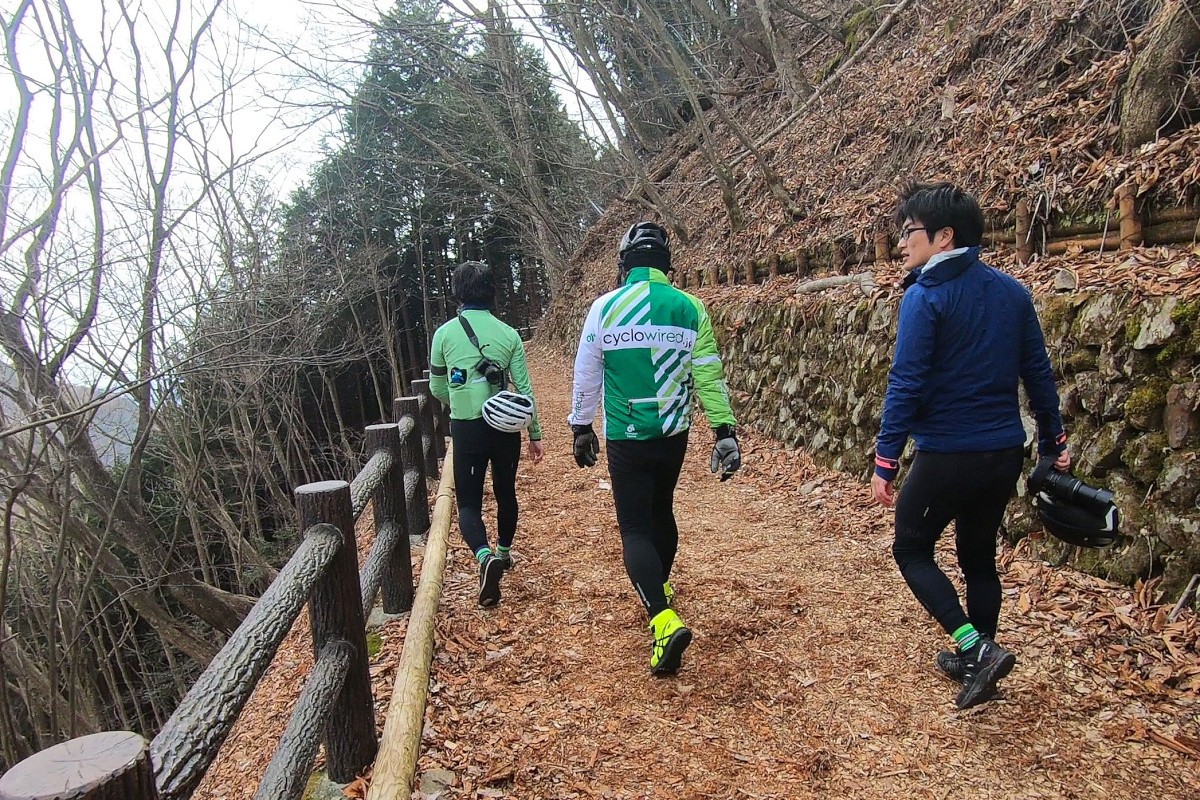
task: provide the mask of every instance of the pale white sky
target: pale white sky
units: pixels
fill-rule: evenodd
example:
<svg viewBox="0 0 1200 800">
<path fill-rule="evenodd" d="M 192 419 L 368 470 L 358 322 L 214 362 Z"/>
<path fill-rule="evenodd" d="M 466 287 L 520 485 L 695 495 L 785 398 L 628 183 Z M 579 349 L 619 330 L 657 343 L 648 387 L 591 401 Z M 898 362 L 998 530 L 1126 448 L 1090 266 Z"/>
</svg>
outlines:
<svg viewBox="0 0 1200 800">
<path fill-rule="evenodd" d="M 181 101 L 187 133 L 177 154 L 167 200 L 167 221 L 172 231 L 160 281 L 164 293 L 163 320 L 190 318 L 189 299 L 204 296 L 200 286 L 220 272 L 221 242 L 212 234 L 217 208 L 201 190 L 223 166 L 256 154 L 255 171 L 268 192 L 281 201 L 304 182 L 322 155 L 322 144 L 339 131 L 340 112 L 357 84 L 359 63 L 370 47 L 373 25 L 394 0 L 227 0 L 216 17 L 193 79 L 185 83 Z M 32 240 L 30 227 L 50 201 L 55 180 L 48 172 L 52 137 L 56 151 L 65 152 L 81 95 L 68 92 L 62 101 L 68 127 L 54 137 L 51 123 L 57 79 L 49 65 L 62 59 L 53 43 L 66 8 L 92 60 L 108 62 L 91 97 L 104 168 L 105 275 L 100 312 L 90 345 L 77 352 L 128 364 L 150 234 L 150 176 L 161 170 L 164 141 L 167 76 L 182 64 L 187 42 L 213 4 L 213 0 L 180 0 L 183 22 L 169 57 L 164 47 L 176 0 L 32 0 L 16 44 L 22 73 L 29 77 L 36 97 L 12 186 L 7 187 L 7 240 L 0 243 L 0 302 L 8 302 L 26 270 L 23 255 Z M 60 221 L 44 258 L 55 273 L 46 272 L 41 318 L 47 321 L 45 350 L 54 351 L 53 339 L 80 317 L 87 294 L 86 268 L 95 219 L 87 183 L 79 179 L 66 194 Z M 0 147 L 7 147 L 19 98 L 12 73 L 0 74 Z M 130 36 L 118 13 L 122 3 L 136 20 L 136 41 L 144 59 L 140 74 L 135 68 Z M 521 18 L 541 11 L 531 0 L 507 0 L 510 16 L 522 31 L 531 29 Z M 547 56 L 552 74 L 575 66 L 567 53 Z M 144 139 L 137 131 L 136 108 L 148 109 L 149 132 Z M 0 13 L 10 20 L 21 0 L 0 0 Z M 575 98 L 561 87 L 559 92 L 569 112 L 580 118 Z M 448 0 L 460 9 L 484 6 L 486 0 Z M 243 193 L 244 173 L 222 189 Z"/>
<path fill-rule="evenodd" d="M 315 124 L 307 123 L 320 108 L 349 99 L 335 88 L 351 91 L 357 78 L 356 65 L 369 49 L 372 35 L 370 25 L 395 4 L 390 0 L 225 0 L 232 11 L 248 25 L 267 34 L 273 52 L 261 52 L 265 105 L 278 101 L 293 107 L 285 120 L 272 120 L 269 112 L 246 116 L 248 128 L 274 124 L 278 136 L 301 134 L 294 146 L 289 147 L 281 162 L 280 180 L 292 187 L 300 185 L 307 173 L 306 167 L 320 160 L 320 144 L 337 129 L 337 114 L 327 117 Z M 570 76 L 570 82 L 591 88 L 591 84 L 567 51 L 542 39 L 528 19 L 541 13 L 539 0 L 506 0 L 506 8 L 515 26 L 524 33 L 528 42 L 544 51 L 560 97 L 569 114 L 595 130 L 594 115 L 583 108 L 563 75 Z M 443 0 L 448 9 L 481 10 L 487 7 L 487 0 Z M 152 0 L 170 5 L 174 0 Z"/>
</svg>

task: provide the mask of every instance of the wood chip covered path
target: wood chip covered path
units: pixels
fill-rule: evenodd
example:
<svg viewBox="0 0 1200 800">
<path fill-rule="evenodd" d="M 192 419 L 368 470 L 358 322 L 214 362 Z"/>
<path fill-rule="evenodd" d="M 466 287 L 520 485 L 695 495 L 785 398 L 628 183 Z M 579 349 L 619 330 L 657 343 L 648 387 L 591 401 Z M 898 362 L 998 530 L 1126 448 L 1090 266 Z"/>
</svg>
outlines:
<svg viewBox="0 0 1200 800">
<path fill-rule="evenodd" d="M 1038 561 L 1031 542 L 1002 555 L 1006 600 L 999 637 L 1020 659 L 999 700 L 962 713 L 952 705 L 956 687 L 934 672 L 933 657 L 946 642 L 904 585 L 890 556 L 890 512 L 870 504 L 868 487 L 843 475 L 818 470 L 804 457 L 745 431 L 745 467 L 734 480 L 721 484 L 707 469 L 712 436 L 702 427 L 694 430 L 675 505 L 682 535 L 675 572 L 676 607 L 696 636 L 676 677 L 651 677 L 647 623 L 625 575 L 604 459 L 591 471 L 575 467 L 565 422 L 571 367 L 560 355 L 534 350 L 529 360 L 545 428 L 547 459 L 537 468 L 523 461 L 518 484 L 522 516 L 515 548 L 517 568 L 505 578 L 501 606 L 484 610 L 475 605 L 476 566 L 455 530 L 441 607 L 420 771 L 454 773 L 442 798 L 867 798 L 1200 797 L 1200 662 L 1197 621 L 1190 611 L 1169 625 L 1150 585 L 1138 592 Z"/>
</svg>

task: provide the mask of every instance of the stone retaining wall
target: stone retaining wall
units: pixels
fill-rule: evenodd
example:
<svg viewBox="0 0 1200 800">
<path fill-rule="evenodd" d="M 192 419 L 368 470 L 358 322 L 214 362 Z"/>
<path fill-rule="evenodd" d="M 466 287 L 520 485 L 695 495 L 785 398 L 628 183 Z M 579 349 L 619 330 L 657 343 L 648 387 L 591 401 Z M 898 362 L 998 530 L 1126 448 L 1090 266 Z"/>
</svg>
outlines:
<svg viewBox="0 0 1200 800">
<path fill-rule="evenodd" d="M 1050 555 L 1087 571 L 1124 582 L 1163 574 L 1162 590 L 1176 596 L 1200 565 L 1200 305 L 1166 297 L 1139 301 L 1123 295 L 1077 293 L 1038 298 L 1037 306 L 1060 385 L 1064 418 L 1075 463 L 1075 474 L 1090 484 L 1114 490 L 1124 519 L 1124 539 L 1104 552 L 1049 546 Z M 898 296 L 870 301 L 851 291 L 841 290 L 794 305 L 709 304 L 739 419 L 790 445 L 806 448 L 821 464 L 868 478 L 873 460 L 873 450 L 892 351 Z M 1039 528 L 1023 496 L 1024 481 L 1018 488 L 1023 498 L 1011 504 L 1005 528 L 1013 540 Z"/>
</svg>

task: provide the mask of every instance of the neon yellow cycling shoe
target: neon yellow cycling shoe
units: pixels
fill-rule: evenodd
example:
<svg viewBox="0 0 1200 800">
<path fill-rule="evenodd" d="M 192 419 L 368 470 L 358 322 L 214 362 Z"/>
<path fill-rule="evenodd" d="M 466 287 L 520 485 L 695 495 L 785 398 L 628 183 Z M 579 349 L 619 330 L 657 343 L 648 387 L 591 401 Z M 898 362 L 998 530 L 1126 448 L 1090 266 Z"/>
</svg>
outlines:
<svg viewBox="0 0 1200 800">
<path fill-rule="evenodd" d="M 692 631 L 687 628 L 674 610 L 668 609 L 661 612 L 651 620 L 650 626 L 654 639 L 650 664 L 652 673 L 658 675 L 674 673 L 679 668 L 682 655 L 692 640 Z"/>
<path fill-rule="evenodd" d="M 673 606 L 675 597 L 675 591 L 669 580 L 663 583 L 663 587 L 664 593 L 668 606 Z"/>
</svg>

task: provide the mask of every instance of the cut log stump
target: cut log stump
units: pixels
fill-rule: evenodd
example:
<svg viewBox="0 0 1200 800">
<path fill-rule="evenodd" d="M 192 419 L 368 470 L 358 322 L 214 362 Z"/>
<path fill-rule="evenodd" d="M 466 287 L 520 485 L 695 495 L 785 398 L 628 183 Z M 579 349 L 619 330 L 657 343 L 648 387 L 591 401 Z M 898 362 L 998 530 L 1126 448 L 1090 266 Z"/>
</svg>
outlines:
<svg viewBox="0 0 1200 800">
<path fill-rule="evenodd" d="M 158 800 L 147 741 L 140 735 L 130 732 L 103 732 L 73 739 L 39 752 L 19 763 L 0 777 L 0 800 Z"/>
</svg>

